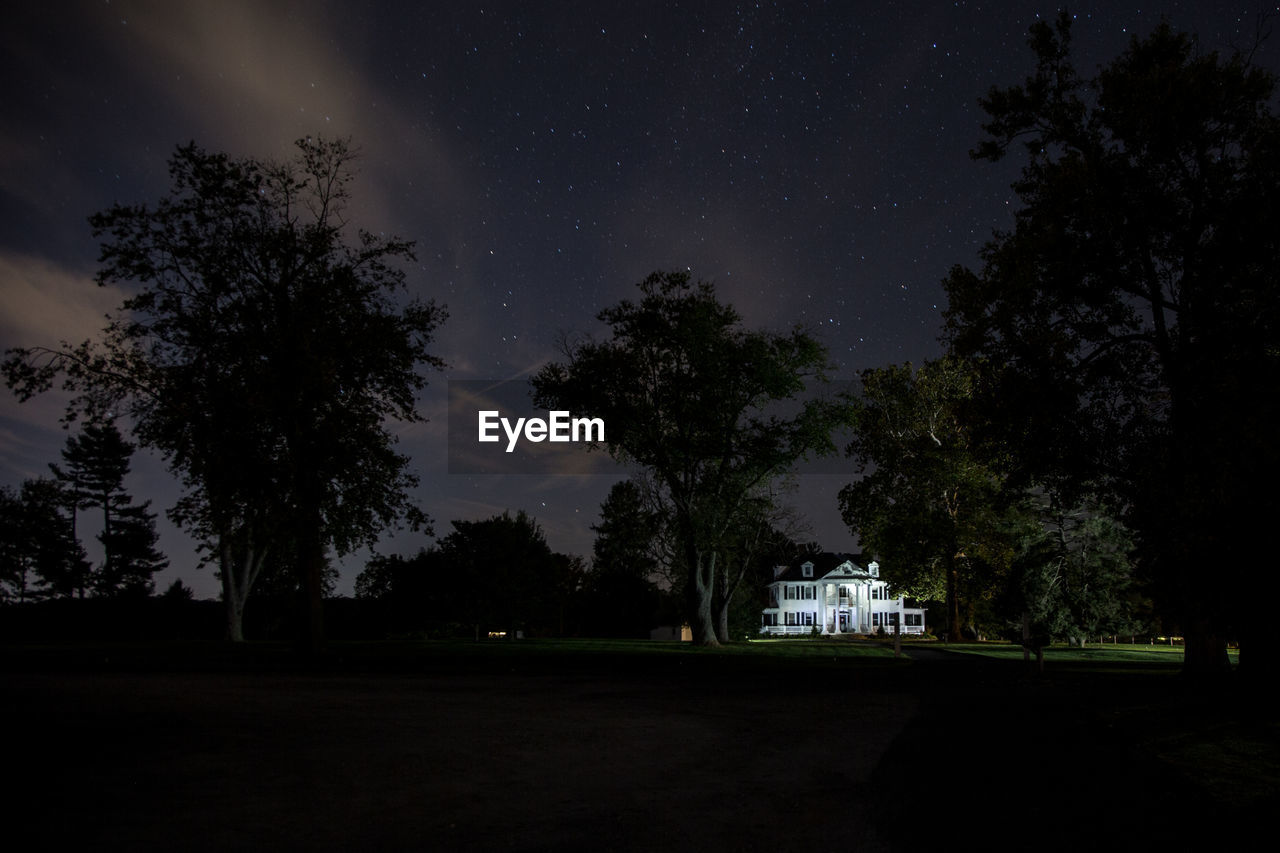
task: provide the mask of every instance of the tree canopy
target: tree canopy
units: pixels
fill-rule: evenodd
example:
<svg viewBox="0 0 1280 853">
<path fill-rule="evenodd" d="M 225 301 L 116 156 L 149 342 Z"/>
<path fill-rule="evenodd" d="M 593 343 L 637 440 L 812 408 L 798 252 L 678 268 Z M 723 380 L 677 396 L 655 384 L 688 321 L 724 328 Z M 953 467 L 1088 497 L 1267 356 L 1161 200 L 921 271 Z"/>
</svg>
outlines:
<svg viewBox="0 0 1280 853">
<path fill-rule="evenodd" d="M 540 525 L 522 510 L 513 515 L 508 512 L 478 521 L 454 520 L 452 532 L 439 541 L 441 582 L 450 590 L 447 606 L 459 622 L 472 624 L 477 639 L 492 630 L 513 639 L 520 632 L 559 633 L 565 595 L 576 585 L 579 566 L 572 560 L 551 550 Z"/>
<path fill-rule="evenodd" d="M 1002 561 L 1003 538 L 999 526 L 1003 477 L 980 452 L 961 410 L 972 399 L 974 376 L 970 365 L 958 358 L 944 358 L 916 368 L 909 364 L 864 370 L 861 393 L 851 400 L 855 433 L 846 452 L 857 461 L 860 478 L 841 489 L 839 503 L 844 521 L 859 538 L 864 550 L 877 556 L 895 588 L 919 599 L 946 600 L 949 638 L 960 639 L 963 625 L 961 598 L 971 598 L 993 582 L 992 568 Z"/>
<path fill-rule="evenodd" d="M 784 334 L 744 330 L 738 312 L 717 298 L 713 284 L 695 281 L 685 272 L 655 273 L 640 283 L 640 301 L 625 300 L 597 315 L 613 334 L 606 342 L 587 339 L 565 345 L 566 362 L 546 365 L 533 380 L 538 405 L 602 417 L 607 425 L 605 445 L 613 456 L 648 471 L 669 514 L 679 571 L 685 579 L 695 643 L 717 645 L 712 611 L 717 559 L 723 557 L 726 539 L 753 490 L 781 474 L 805 454 L 833 449 L 830 434 L 838 409 L 818 401 L 805 402 L 794 415 L 771 411 L 771 404 L 798 399 L 808 379 L 821 377 L 827 367 L 827 354 L 819 342 L 798 328 Z"/>
<path fill-rule="evenodd" d="M 1021 202 L 1013 230 L 997 234 L 983 250 L 981 271 L 955 268 L 948 278 L 947 340 L 955 352 L 982 360 L 1001 436 L 1030 477 L 1108 484 L 1126 514 L 1161 596 L 1187 636 L 1187 669 L 1220 670 L 1226 667 L 1225 639 L 1237 636 L 1246 655 L 1248 628 L 1236 622 L 1239 590 L 1262 584 L 1274 592 L 1275 580 L 1263 576 L 1266 520 L 1278 509 L 1273 486 L 1280 458 L 1266 434 L 1280 412 L 1280 231 L 1275 228 L 1280 191 L 1280 124 L 1270 108 L 1276 80 L 1240 54 L 1201 53 L 1192 38 L 1161 25 L 1088 80 L 1078 76 L 1071 59 L 1070 17 L 1064 12 L 1055 23 L 1039 22 L 1030 31 L 1036 71 L 1021 85 L 992 89 L 982 103 L 989 119 L 975 157 L 994 161 L 1020 149 L 1026 165 L 1014 187 Z M 1270 645 L 1259 625 L 1254 650 Z"/>
</svg>

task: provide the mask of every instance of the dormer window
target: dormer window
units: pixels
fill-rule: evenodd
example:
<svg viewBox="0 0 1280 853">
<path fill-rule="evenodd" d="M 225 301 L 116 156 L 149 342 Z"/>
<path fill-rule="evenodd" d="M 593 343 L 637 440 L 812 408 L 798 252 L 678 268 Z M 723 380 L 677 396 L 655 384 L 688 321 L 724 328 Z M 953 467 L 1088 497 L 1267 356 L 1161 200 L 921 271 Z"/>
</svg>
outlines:
<svg viewBox="0 0 1280 853">
<path fill-rule="evenodd" d="M 813 563 L 807 561 L 801 565 L 802 578 L 813 578 Z"/>
</svg>

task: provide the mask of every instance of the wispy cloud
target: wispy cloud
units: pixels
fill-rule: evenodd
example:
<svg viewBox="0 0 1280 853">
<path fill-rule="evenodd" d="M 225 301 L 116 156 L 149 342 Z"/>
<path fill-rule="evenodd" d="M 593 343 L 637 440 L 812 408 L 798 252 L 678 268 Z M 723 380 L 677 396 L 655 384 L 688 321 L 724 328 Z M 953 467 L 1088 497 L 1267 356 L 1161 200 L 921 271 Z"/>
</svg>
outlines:
<svg viewBox="0 0 1280 853">
<path fill-rule="evenodd" d="M 94 336 L 104 327 L 108 315 L 118 308 L 125 294 L 115 286 L 99 287 L 84 273 L 66 268 L 50 260 L 19 254 L 0 252 L 0 339 L 6 348 L 15 346 L 54 345 L 63 340 L 77 343 Z"/>
</svg>

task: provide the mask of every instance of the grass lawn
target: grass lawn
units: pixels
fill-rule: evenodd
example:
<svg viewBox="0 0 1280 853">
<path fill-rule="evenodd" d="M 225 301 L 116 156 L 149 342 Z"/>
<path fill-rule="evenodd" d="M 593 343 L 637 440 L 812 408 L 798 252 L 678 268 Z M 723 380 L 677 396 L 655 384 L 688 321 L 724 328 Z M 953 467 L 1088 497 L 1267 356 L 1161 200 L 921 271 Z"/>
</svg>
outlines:
<svg viewBox="0 0 1280 853">
<path fill-rule="evenodd" d="M 650 655 L 744 655 L 766 657 L 877 657 L 892 656 L 892 649 L 871 645 L 840 641 L 763 639 L 735 642 L 716 648 L 699 647 L 687 642 L 670 642 L 633 639 L 526 639 L 514 641 L 492 640 L 479 643 L 463 641 L 425 641 L 417 645 L 423 648 L 433 648 L 451 652 L 467 650 L 471 653 L 502 654 L 513 650 L 539 654 L 591 654 L 596 653 Z"/>
<path fill-rule="evenodd" d="M 1082 648 L 1065 644 L 1055 644 L 1045 649 L 1046 666 L 1056 663 L 1089 664 L 1098 665 L 1136 663 L 1157 666 L 1180 667 L 1183 659 L 1183 646 L 1137 644 L 1115 644 L 1093 645 Z M 957 643 L 947 644 L 937 643 L 930 646 L 940 650 L 977 655 L 1002 660 L 1023 660 L 1023 650 L 1021 646 L 1007 643 Z M 1233 663 L 1237 660 L 1237 650 L 1229 650 L 1229 655 Z"/>
<path fill-rule="evenodd" d="M 1181 647 L 1117 646 L 1049 649 L 1045 678 L 1027 679 L 1018 646 L 904 641 L 904 658 L 894 659 L 890 643 L 804 639 L 741 642 L 719 649 L 637 640 L 583 640 L 331 642 L 323 659 L 301 667 L 288 643 L 0 644 L 0 726 L 22 733 L 6 754 L 13 777 L 28 780 L 10 809 L 43 833 L 32 848 L 169 850 L 178 837 L 191 849 L 438 849 L 477 851 L 682 849 L 752 851 L 826 848 L 915 852 L 953 844 L 956 826 L 994 848 L 1056 850 L 1088 850 L 1101 838 L 1133 850 L 1232 846 L 1264 820 L 1280 786 L 1280 724 L 1271 706 L 1234 677 L 1210 688 L 1177 677 Z M 913 648 L 940 650 L 927 664 L 907 658 Z"/>
<path fill-rule="evenodd" d="M 318 667 L 328 671 L 372 672 L 387 671 L 434 673 L 552 672 L 578 670 L 650 670 L 689 665 L 707 671 L 795 665 L 802 660 L 813 666 L 864 664 L 875 666 L 909 664 L 907 658 L 895 659 L 891 646 L 847 641 L 796 639 L 737 642 L 717 648 L 698 647 L 688 643 L 625 639 L 576 639 L 466 640 L 423 640 L 329 641 Z M 0 645 L 0 671 L 197 671 L 282 672 L 299 668 L 293 646 L 288 642 L 254 641 L 233 645 L 222 642 L 178 641 L 171 642 L 23 643 Z"/>
</svg>

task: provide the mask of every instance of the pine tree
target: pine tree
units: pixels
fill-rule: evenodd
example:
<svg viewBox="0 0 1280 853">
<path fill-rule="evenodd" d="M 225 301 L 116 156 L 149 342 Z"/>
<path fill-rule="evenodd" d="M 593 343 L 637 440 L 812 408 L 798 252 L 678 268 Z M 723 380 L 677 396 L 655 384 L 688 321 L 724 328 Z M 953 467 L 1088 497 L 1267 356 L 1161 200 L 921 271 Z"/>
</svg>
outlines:
<svg viewBox="0 0 1280 853">
<path fill-rule="evenodd" d="M 155 526 L 155 514 L 149 511 L 150 500 L 138 506 L 126 505 L 118 508 L 110 533 L 104 530 L 99 537 L 103 544 L 106 556 L 102 567 L 95 578 L 95 593 L 110 597 L 146 597 L 154 592 L 153 574 L 168 567 L 168 560 L 157 548 L 158 536 Z"/>
<path fill-rule="evenodd" d="M 152 574 L 167 567 L 168 561 L 157 548 L 158 534 L 155 528 L 155 514 L 149 510 L 150 501 L 134 506 L 133 498 L 123 486 L 130 469 L 130 460 L 135 449 L 112 423 L 90 423 L 76 436 L 70 437 L 62 454 L 66 470 L 51 464 L 51 469 L 61 484 L 71 510 L 70 535 L 75 538 L 77 510 L 99 508 L 102 512 L 102 529 L 98 537 L 104 548 L 103 564 L 75 590 L 83 598 L 86 586 L 91 586 L 94 593 L 106 597 L 149 595 L 154 589 Z"/>
<path fill-rule="evenodd" d="M 28 589 L 28 573 L 24 558 L 22 502 L 16 491 L 8 487 L 0 487 L 0 600 L 25 600 Z"/>
<path fill-rule="evenodd" d="M 0 491 L 0 580 L 3 584 L 3 597 L 19 602 L 52 596 L 69 597 L 84 586 L 89 572 L 89 563 L 81 546 L 72 534 L 70 521 L 66 514 L 67 497 L 56 481 L 41 478 L 24 481 L 19 493 L 9 489 Z"/>
</svg>

